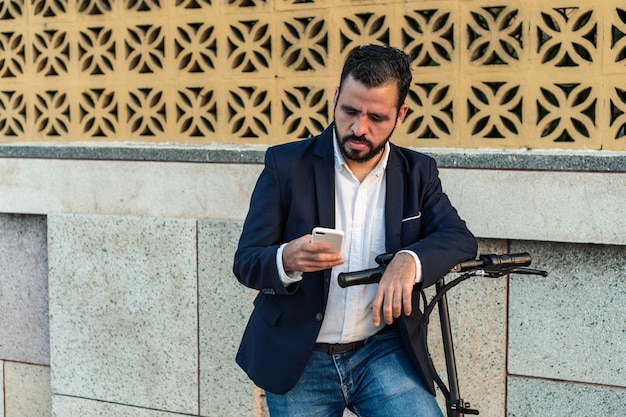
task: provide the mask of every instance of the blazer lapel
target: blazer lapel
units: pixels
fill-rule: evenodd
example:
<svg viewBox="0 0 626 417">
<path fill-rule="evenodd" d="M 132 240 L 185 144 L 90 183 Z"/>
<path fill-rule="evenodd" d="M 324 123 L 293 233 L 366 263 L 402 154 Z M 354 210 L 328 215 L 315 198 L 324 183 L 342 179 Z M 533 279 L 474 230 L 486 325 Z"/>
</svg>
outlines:
<svg viewBox="0 0 626 417">
<path fill-rule="evenodd" d="M 317 210 L 319 218 L 319 225 L 324 227 L 335 228 L 335 196 L 334 173 L 333 129 L 332 124 L 319 137 L 315 150 L 316 161 L 314 163 L 314 177 L 317 199 Z M 326 303 L 330 285 L 331 273 L 330 269 L 323 270 L 324 282 L 324 306 Z"/>
<path fill-rule="evenodd" d="M 385 241 L 386 251 L 394 253 L 401 249 L 401 220 L 403 217 L 404 195 L 404 174 L 403 176 L 404 160 L 401 154 L 391 145 L 390 153 L 386 173 L 386 191 L 385 214 Z"/>
<path fill-rule="evenodd" d="M 315 149 L 316 160 L 314 166 L 315 183 L 317 199 L 317 207 L 319 218 L 319 225 L 324 227 L 335 228 L 335 202 L 334 169 L 333 132 L 332 125 L 322 133 L 317 142 Z"/>
</svg>

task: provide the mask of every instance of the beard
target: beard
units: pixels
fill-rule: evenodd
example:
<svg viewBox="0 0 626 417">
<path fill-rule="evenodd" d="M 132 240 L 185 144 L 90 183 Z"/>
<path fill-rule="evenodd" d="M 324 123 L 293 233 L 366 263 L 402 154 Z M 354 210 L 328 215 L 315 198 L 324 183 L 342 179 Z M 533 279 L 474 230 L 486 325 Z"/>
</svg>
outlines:
<svg viewBox="0 0 626 417">
<path fill-rule="evenodd" d="M 381 153 L 382 153 L 391 136 L 392 136 L 393 130 L 391 132 L 385 140 L 379 145 L 375 147 L 372 142 L 367 139 L 363 136 L 357 136 L 353 134 L 349 134 L 342 137 L 340 136 L 335 123 L 335 131 L 340 151 L 346 160 L 362 163 L 369 161 Z M 346 146 L 349 141 L 365 144 L 368 149 L 361 151 L 351 149 Z"/>
</svg>

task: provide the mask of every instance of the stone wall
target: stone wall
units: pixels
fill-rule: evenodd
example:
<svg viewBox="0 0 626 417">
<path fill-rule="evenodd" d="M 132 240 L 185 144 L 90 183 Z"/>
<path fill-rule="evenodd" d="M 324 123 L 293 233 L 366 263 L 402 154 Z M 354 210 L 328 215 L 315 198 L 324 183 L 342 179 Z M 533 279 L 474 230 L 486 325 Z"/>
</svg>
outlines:
<svg viewBox="0 0 626 417">
<path fill-rule="evenodd" d="M 0 392 L 0 416 L 78 416 L 261 416 L 264 412 L 262 397 L 234 362 L 234 356 L 255 293 L 239 285 L 231 273 L 232 258 L 252 187 L 261 167 L 263 149 L 217 147 L 163 148 L 56 146 L 48 147 L 0 146 Z M 449 299 L 463 397 L 487 416 L 618 416 L 626 403 L 624 308 L 626 297 L 626 236 L 624 155 L 607 153 L 476 152 L 424 150 L 437 158 L 445 190 L 480 241 L 480 253 L 531 252 L 534 266 L 550 271 L 548 278 L 518 275 L 500 279 L 474 278 L 451 291 Z M 435 314 L 430 329 L 432 355 L 440 370 L 443 364 Z"/>
</svg>

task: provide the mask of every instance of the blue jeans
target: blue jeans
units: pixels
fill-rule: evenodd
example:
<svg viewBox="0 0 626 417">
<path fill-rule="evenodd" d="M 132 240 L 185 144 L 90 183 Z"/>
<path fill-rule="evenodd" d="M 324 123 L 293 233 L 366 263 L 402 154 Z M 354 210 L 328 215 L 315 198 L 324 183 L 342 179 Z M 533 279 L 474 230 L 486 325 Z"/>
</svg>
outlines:
<svg viewBox="0 0 626 417">
<path fill-rule="evenodd" d="M 355 351 L 335 355 L 314 351 L 312 356 L 296 386 L 285 394 L 266 393 L 267 404 L 271 417 L 341 417 L 346 406 L 359 417 L 442 417 L 442 413 L 435 399 L 427 390 L 414 370 L 403 345 L 398 331 L 394 330 L 370 337 L 365 345 Z"/>
</svg>

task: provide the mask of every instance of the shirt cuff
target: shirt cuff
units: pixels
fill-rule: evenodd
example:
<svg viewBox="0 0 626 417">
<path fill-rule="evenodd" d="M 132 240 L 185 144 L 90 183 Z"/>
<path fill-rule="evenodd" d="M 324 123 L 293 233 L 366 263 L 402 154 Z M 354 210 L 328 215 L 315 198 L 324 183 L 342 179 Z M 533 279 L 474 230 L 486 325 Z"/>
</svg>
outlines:
<svg viewBox="0 0 626 417">
<path fill-rule="evenodd" d="M 412 251 L 408 250 L 400 250 L 402 251 L 398 251 L 398 253 L 406 253 L 412 256 L 415 262 L 416 269 L 415 284 L 421 283 L 422 281 L 422 265 L 420 260 L 416 253 Z"/>
<path fill-rule="evenodd" d="M 284 248 L 287 245 L 284 242 L 278 249 L 276 257 L 277 268 L 278 270 L 279 276 L 285 287 L 291 284 L 302 280 L 302 276 L 303 272 L 299 271 L 296 271 L 288 273 L 285 272 L 282 260 L 282 256 Z"/>
</svg>

